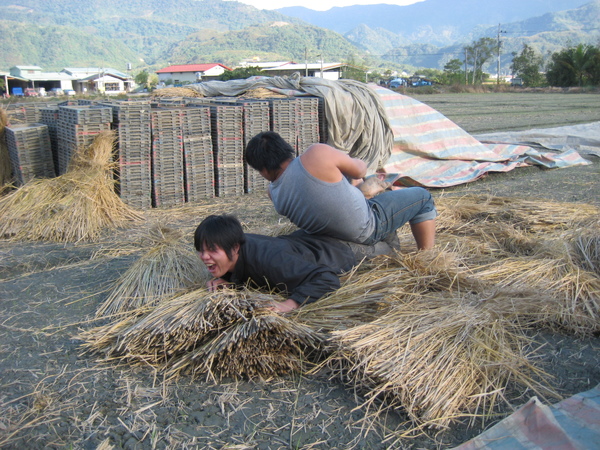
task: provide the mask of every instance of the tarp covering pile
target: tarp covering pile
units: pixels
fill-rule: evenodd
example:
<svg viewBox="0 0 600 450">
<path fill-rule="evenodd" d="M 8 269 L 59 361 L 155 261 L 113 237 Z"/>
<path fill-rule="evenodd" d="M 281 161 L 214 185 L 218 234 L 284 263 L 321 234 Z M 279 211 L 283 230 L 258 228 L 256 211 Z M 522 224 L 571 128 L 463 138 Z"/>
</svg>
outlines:
<svg viewBox="0 0 600 450">
<path fill-rule="evenodd" d="M 287 77 L 252 77 L 244 80 L 212 81 L 187 86 L 207 97 L 222 96 L 240 96 L 253 89 L 263 88 L 292 97 L 310 95 L 322 98 L 328 126 L 329 144 L 367 162 L 371 172 L 379 171 L 401 174 L 395 184 L 411 186 L 444 187 L 473 181 L 489 172 L 506 172 L 521 166 L 536 165 L 553 168 L 590 164 L 576 150 L 569 146 L 560 147 L 561 153 L 537 150 L 531 146 L 504 142 L 482 143 L 436 110 L 416 100 L 379 86 L 366 84 L 351 80 L 329 80 L 312 77 L 297 76 Z"/>
</svg>

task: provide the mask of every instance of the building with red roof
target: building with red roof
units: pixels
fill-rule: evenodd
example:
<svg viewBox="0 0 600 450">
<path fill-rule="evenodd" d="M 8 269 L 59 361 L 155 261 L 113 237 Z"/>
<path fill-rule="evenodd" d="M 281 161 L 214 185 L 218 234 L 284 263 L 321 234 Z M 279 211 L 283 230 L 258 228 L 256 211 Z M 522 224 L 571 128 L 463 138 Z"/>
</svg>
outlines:
<svg viewBox="0 0 600 450">
<path fill-rule="evenodd" d="M 173 65 L 157 70 L 156 72 L 159 78 L 159 83 L 179 85 L 183 84 L 196 83 L 202 81 L 213 80 L 218 78 L 226 71 L 231 71 L 232 69 L 219 63 L 208 63 L 206 64 L 195 64 Z"/>
</svg>

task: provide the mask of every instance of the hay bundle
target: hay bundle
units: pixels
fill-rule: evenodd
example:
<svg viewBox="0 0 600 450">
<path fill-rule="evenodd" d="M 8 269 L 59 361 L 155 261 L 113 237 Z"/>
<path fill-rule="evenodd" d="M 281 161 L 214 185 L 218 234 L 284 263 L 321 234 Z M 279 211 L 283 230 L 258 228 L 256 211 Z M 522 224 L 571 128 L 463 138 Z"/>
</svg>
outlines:
<svg viewBox="0 0 600 450">
<path fill-rule="evenodd" d="M 539 258 L 535 257 L 516 257 L 508 258 L 483 266 L 472 269 L 475 274 L 481 280 L 492 283 L 498 286 L 525 291 L 530 290 L 536 290 L 545 296 L 544 303 L 548 304 L 554 312 L 548 321 L 557 323 L 573 332 L 585 334 L 596 332 L 600 330 L 600 279 L 595 273 L 583 270 L 568 259 Z"/>
<path fill-rule="evenodd" d="M 310 328 L 269 310 L 262 309 L 256 312 L 246 320 L 239 320 L 191 352 L 183 354 L 169 367 L 168 374 L 172 376 L 191 369 L 195 373 L 207 373 L 216 381 L 226 377 L 237 378 L 259 378 L 268 379 L 274 376 L 303 371 L 311 359 L 320 353 L 322 338 Z"/>
<path fill-rule="evenodd" d="M 572 227 L 573 223 L 594 216 L 598 214 L 598 208 L 592 205 L 534 200 L 527 200 L 509 197 L 471 196 L 464 196 L 460 197 L 446 197 L 437 201 L 436 205 L 441 213 L 437 225 L 442 230 L 462 231 L 462 234 L 469 233 L 476 229 L 484 223 L 507 223 L 516 228 L 530 232 L 545 234 Z"/>
<path fill-rule="evenodd" d="M 161 299 L 172 295 L 181 290 L 201 285 L 210 279 L 210 275 L 198 256 L 182 240 L 182 234 L 178 231 L 162 226 L 155 226 L 149 230 L 146 242 L 150 249 L 127 270 L 115 284 L 107 299 L 97 310 L 96 317 L 100 318 L 156 305 Z"/>
<path fill-rule="evenodd" d="M 116 228 L 132 220 L 140 220 L 141 216 L 121 201 L 114 189 L 112 154 L 115 137 L 114 131 L 107 131 L 99 134 L 90 146 L 77 151 L 67 173 L 56 178 L 33 180 L 0 200 L 0 236 L 11 237 L 21 240 L 44 240 L 66 242 L 94 239 L 98 237 L 102 230 Z"/>
<path fill-rule="evenodd" d="M 181 97 L 189 97 L 198 98 L 205 97 L 200 92 L 192 88 L 180 87 L 170 87 L 166 88 L 156 89 L 152 91 L 152 97 L 162 98 Z"/>
<path fill-rule="evenodd" d="M 12 169 L 9 156 L 8 149 L 6 142 L 6 127 L 8 124 L 8 117 L 4 108 L 0 106 L 0 193 L 1 195 L 5 184 L 12 182 Z"/>
<path fill-rule="evenodd" d="M 329 332 L 336 330 L 344 329 L 370 322 L 381 316 L 393 303 L 406 301 L 419 293 L 424 292 L 418 275 L 412 274 L 400 267 L 395 259 L 390 257 L 382 257 L 371 264 L 364 263 L 342 279 L 342 287 L 316 302 L 304 306 L 294 311 L 291 316 L 296 320 L 301 322 L 320 332 Z"/>
<path fill-rule="evenodd" d="M 189 370 L 195 373 L 210 373 L 216 380 L 225 376 L 242 377 L 259 376 L 267 378 L 290 370 L 299 369 L 307 359 L 304 352 L 311 353 L 319 344 L 321 338 L 309 328 L 293 322 L 267 309 L 277 297 L 250 291 L 240 291 L 224 290 L 210 293 L 203 289 L 189 292 L 162 302 L 143 316 L 136 319 L 129 317 L 122 321 L 95 328 L 80 335 L 86 349 L 105 353 L 110 358 L 118 358 L 152 365 L 173 375 Z"/>
<path fill-rule="evenodd" d="M 249 89 L 244 93 L 244 97 L 251 98 L 261 99 L 268 98 L 289 98 L 287 95 L 275 92 L 267 88 L 263 87 L 259 87 L 257 88 Z"/>
<path fill-rule="evenodd" d="M 460 417 L 491 414 L 510 380 L 541 394 L 549 391 L 533 378 L 543 377 L 543 373 L 532 365 L 525 351 L 530 342 L 520 328 L 477 301 L 462 297 L 434 296 L 428 295 L 407 303 L 398 305 L 385 315 L 371 323 L 332 333 L 333 354 L 322 364 L 332 369 L 334 374 L 366 394 L 365 406 L 372 409 L 376 400 L 385 400 L 385 407 L 402 407 L 414 423 L 423 426 L 446 427 Z"/>
</svg>

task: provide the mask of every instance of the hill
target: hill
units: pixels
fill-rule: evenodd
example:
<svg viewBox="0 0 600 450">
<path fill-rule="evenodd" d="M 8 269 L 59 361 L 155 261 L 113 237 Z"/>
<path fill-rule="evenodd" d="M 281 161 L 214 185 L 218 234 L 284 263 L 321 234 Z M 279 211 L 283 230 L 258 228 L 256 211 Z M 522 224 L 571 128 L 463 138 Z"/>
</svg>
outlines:
<svg viewBox="0 0 600 450">
<path fill-rule="evenodd" d="M 374 5 L 357 5 L 345 7 L 336 7 L 326 11 L 315 11 L 302 7 L 287 7 L 276 10 L 285 15 L 298 18 L 311 24 L 345 34 L 363 24 L 372 29 L 383 29 L 402 36 L 413 42 L 432 44 L 440 46 L 452 44 L 468 37 L 474 28 L 483 25 L 495 25 L 520 21 L 543 14 L 578 8 L 587 2 L 583 0 L 462 0 L 458 1 L 438 0 L 427 0 L 404 6 L 384 4 Z"/>
<path fill-rule="evenodd" d="M 135 73 L 145 67 L 151 70 L 168 64 L 214 62 L 236 67 L 242 59 L 259 57 L 263 60 L 290 60 L 314 62 L 319 60 L 363 62 L 370 67 L 401 67 L 414 66 L 441 68 L 449 59 L 462 57 L 462 47 L 480 36 L 496 37 L 498 23 L 502 23 L 503 65 L 510 64 L 510 51 L 519 51 L 525 41 L 541 52 L 554 51 L 574 42 L 597 42 L 600 4 L 597 0 L 577 9 L 556 12 L 559 8 L 575 4 L 577 0 L 537 0 L 521 1 L 463 0 L 459 3 L 442 0 L 428 0 L 408 6 L 377 5 L 336 8 L 323 12 L 294 8 L 283 8 L 278 11 L 261 10 L 235 1 L 211 0 L 133 0 L 126 2 L 111 0 L 52 0 L 0 0 L 0 69 L 5 70 L 15 65 L 37 64 L 47 70 L 59 70 L 65 67 L 84 66 L 113 67 L 122 71 L 131 62 Z M 292 17 L 281 14 L 295 11 L 310 12 L 310 17 Z M 315 15 L 323 20 L 321 25 L 302 21 Z M 519 21 L 508 22 L 509 17 Z"/>
</svg>

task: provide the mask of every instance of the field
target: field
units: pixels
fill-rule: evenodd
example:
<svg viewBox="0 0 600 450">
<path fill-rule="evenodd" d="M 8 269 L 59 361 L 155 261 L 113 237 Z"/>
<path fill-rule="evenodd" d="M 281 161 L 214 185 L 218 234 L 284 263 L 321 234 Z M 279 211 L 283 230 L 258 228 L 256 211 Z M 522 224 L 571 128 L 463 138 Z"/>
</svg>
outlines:
<svg viewBox="0 0 600 450">
<path fill-rule="evenodd" d="M 405 430 L 406 415 L 394 410 L 368 431 L 364 428 L 365 411 L 356 408 L 362 395 L 325 376 L 292 375 L 265 380 L 213 382 L 205 379 L 183 376 L 175 380 L 164 380 L 162 374 L 151 367 L 136 367 L 102 360 L 96 355 L 83 352 L 77 334 L 94 326 L 93 315 L 99 304 L 106 298 L 109 286 L 142 254 L 144 229 L 153 223 L 162 223 L 179 230 L 189 237 L 203 216 L 227 212 L 238 216 L 250 232 L 267 233 L 276 227 L 279 218 L 264 193 L 235 198 L 217 199 L 189 207 L 144 212 L 145 223 L 107 234 L 94 243 L 62 244 L 0 240 L 0 448 L 154 449 L 173 448 L 246 449 L 451 448 L 493 424 L 495 420 L 468 426 L 466 421 L 445 432 L 430 431 L 416 438 L 398 440 L 394 430 Z M 472 134 L 509 130 L 519 130 L 600 121 L 597 94 L 505 93 L 499 94 L 434 94 L 415 97 L 443 113 Z M 435 198 L 473 193 L 600 205 L 600 164 L 597 159 L 591 165 L 551 171 L 531 167 L 491 176 L 468 185 L 431 191 Z M 553 387 L 566 397 L 600 384 L 600 336 L 579 337 L 541 328 L 534 338 L 541 347 L 538 361 L 553 377 Z M 517 407 L 533 395 L 529 392 L 509 392 L 511 404 Z"/>
<path fill-rule="evenodd" d="M 425 103 L 450 118 L 461 127 L 472 134 L 481 134 L 502 131 L 523 130 L 537 128 L 548 128 L 600 121 L 599 94 L 524 92 L 526 93 L 505 92 L 507 93 L 490 93 L 480 94 L 476 93 L 412 95 L 416 99 Z"/>
</svg>

